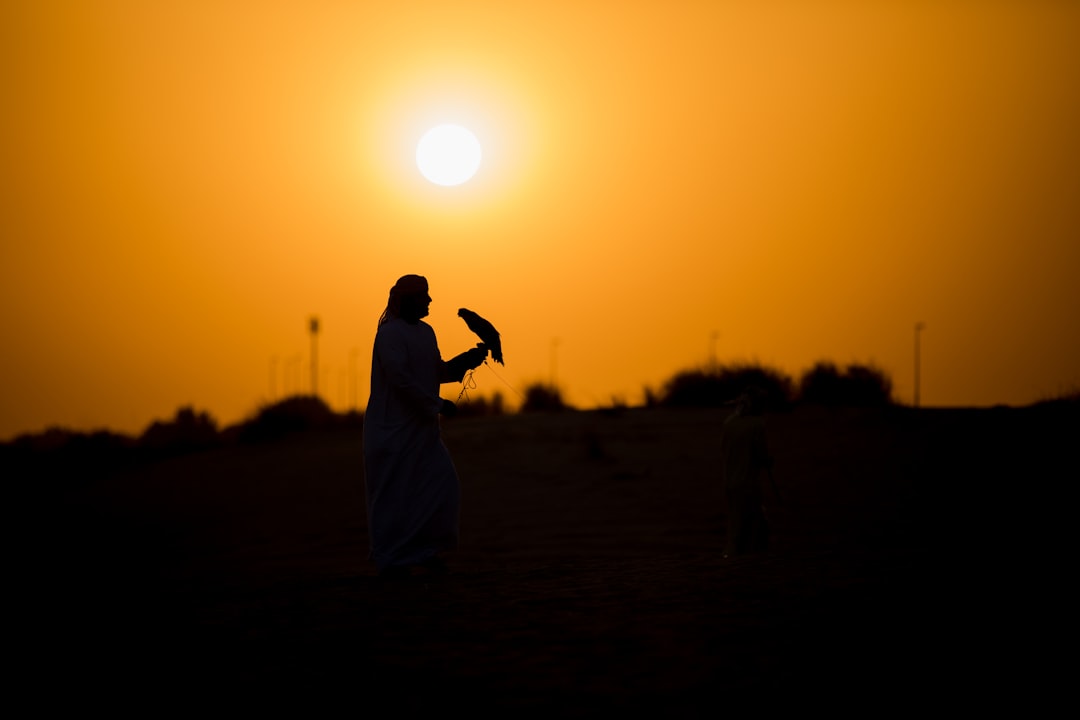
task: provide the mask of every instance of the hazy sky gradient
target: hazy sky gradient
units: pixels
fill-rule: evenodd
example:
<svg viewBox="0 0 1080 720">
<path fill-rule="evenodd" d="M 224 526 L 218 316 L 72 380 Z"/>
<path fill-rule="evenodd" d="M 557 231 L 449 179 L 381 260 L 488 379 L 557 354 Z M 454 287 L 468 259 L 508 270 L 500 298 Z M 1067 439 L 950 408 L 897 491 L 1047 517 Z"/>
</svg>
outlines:
<svg viewBox="0 0 1080 720">
<path fill-rule="evenodd" d="M 912 401 L 914 323 L 922 320 L 922 401 L 929 406 L 1023 404 L 1080 387 L 1080 4 L 1064 2 L 399 2 L 15 2 L 0 7 L 0 66 L 5 90 L 2 116 L 0 439 L 54 425 L 135 432 L 189 404 L 228 424 L 254 413 L 259 404 L 310 386 L 308 317 L 319 316 L 320 393 L 336 409 L 366 402 L 371 342 L 390 285 L 405 272 L 428 276 L 434 301 L 430 318 L 446 357 L 476 342 L 455 311 L 466 305 L 501 329 L 507 366 L 477 371 L 478 393 L 502 392 L 513 405 L 529 383 L 554 379 L 575 406 L 641 401 L 642 390 L 710 360 L 761 362 L 797 376 L 818 359 L 876 364 L 892 375 L 899 400 Z M 486 156 L 476 179 L 455 189 L 430 185 L 417 172 L 412 155 L 422 131 L 441 122 L 459 122 L 478 134 Z"/>
</svg>

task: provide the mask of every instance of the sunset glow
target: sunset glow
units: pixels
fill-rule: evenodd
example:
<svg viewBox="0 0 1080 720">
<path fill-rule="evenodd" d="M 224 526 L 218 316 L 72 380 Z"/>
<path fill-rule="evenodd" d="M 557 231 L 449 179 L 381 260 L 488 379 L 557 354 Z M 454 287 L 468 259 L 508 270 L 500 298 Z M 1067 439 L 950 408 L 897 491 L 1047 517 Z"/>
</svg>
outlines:
<svg viewBox="0 0 1080 720">
<path fill-rule="evenodd" d="M 1057 2 L 608 3 L 591 1 L 522 6 L 487 1 L 265 4 L 258 3 L 14 0 L 0 10 L 0 64 L 5 82 L 0 207 L 1 440 L 53 426 L 135 432 L 189 404 L 226 424 L 242 420 L 267 402 L 314 389 L 335 409 L 364 408 L 372 338 L 390 286 L 406 272 L 431 280 L 431 322 L 445 356 L 470 348 L 476 340 L 454 313 L 472 307 L 498 325 L 511 365 L 476 371 L 477 394 L 502 393 L 512 406 L 529 382 L 554 381 L 577 408 L 637 402 L 680 370 L 716 362 L 757 361 L 796 376 L 817 360 L 872 363 L 891 374 L 899 402 L 912 401 L 914 328 L 921 321 L 921 403 L 926 406 L 1025 404 L 1080 387 L 1080 151 L 1080 4 Z M 417 144 L 427 130 L 448 121 L 468 128 L 483 143 L 483 162 L 472 179 L 447 189 L 418 173 Z M 311 316 L 321 318 L 316 373 L 309 372 Z"/>
</svg>

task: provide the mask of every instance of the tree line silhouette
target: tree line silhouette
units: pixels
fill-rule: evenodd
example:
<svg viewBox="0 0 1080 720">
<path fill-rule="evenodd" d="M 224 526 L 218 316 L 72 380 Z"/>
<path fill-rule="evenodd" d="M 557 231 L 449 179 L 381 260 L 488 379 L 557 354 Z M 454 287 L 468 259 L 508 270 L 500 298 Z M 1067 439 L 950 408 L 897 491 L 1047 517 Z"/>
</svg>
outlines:
<svg viewBox="0 0 1080 720">
<path fill-rule="evenodd" d="M 130 457 L 150 460 L 235 444 L 269 442 L 292 433 L 338 427 L 361 427 L 364 415 L 356 410 L 338 414 L 318 396 L 297 395 L 260 407 L 254 415 L 236 425 L 221 428 L 209 413 L 182 406 L 171 420 L 153 422 L 137 437 L 107 431 L 79 432 L 54 427 L 37 434 L 25 434 L 0 445 L 3 454 L 42 453 L 81 459 L 103 458 L 122 452 Z M 882 371 L 869 365 L 851 365 L 841 368 L 830 362 L 819 362 L 797 380 L 778 370 L 757 364 L 715 365 L 707 368 L 683 370 L 672 377 L 657 391 L 645 388 L 645 407 L 718 407 L 734 399 L 746 386 L 755 386 L 762 391 L 770 410 L 786 409 L 799 402 L 836 406 L 883 406 L 893 403 L 891 379 Z M 526 386 L 518 412 L 529 413 L 574 410 L 556 385 L 537 381 Z M 500 392 L 489 396 L 470 397 L 459 403 L 460 416 L 487 416 L 513 413 Z M 625 407 L 625 403 L 613 399 L 612 406 Z"/>
<path fill-rule="evenodd" d="M 249 419 L 222 429 L 210 414 L 182 406 L 171 420 L 153 422 L 137 437 L 108 431 L 78 432 L 55 427 L 38 434 L 25 434 L 0 445 L 0 466 L 8 468 L 21 464 L 33 474 L 50 472 L 50 467 L 37 461 L 47 456 L 58 470 L 131 464 L 234 445 L 272 442 L 290 434 L 336 428 L 362 428 L 363 413 L 355 410 L 338 414 L 318 396 L 297 395 L 260 407 Z M 821 360 L 795 378 L 779 370 L 756 363 L 717 364 L 677 372 L 658 389 L 644 388 L 644 407 L 722 407 L 750 386 L 758 389 L 767 411 L 787 411 L 798 405 L 879 408 L 895 405 L 892 381 L 886 372 L 870 364 L 839 365 Z M 527 385 L 517 410 L 508 408 L 501 393 L 459 400 L 459 417 L 570 411 L 577 409 L 565 401 L 561 389 L 551 383 L 537 382 Z M 1080 394 L 1073 392 L 1039 403 L 1075 405 Z M 625 409 L 627 404 L 613 398 L 606 410 Z"/>
</svg>

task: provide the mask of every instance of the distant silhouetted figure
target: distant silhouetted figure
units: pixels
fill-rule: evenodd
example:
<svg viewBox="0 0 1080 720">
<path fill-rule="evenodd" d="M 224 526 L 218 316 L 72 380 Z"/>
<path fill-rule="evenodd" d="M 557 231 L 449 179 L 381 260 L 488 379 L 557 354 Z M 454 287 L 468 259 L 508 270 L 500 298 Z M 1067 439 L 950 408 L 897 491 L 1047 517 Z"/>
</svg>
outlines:
<svg viewBox="0 0 1080 720">
<path fill-rule="evenodd" d="M 419 275 L 404 275 L 391 289 L 387 306 L 380 318 L 372 355 L 370 396 L 364 418 L 364 461 L 371 558 L 381 576 L 394 577 L 412 574 L 412 568 L 422 567 L 434 572 L 446 569 L 438 554 L 455 548 L 458 540 L 459 484 L 457 473 L 441 435 L 440 414 L 449 417 L 456 413 L 455 403 L 439 396 L 439 385 L 462 380 L 465 373 L 483 363 L 488 350 L 479 346 L 446 361 L 442 359 L 432 327 L 420 319 L 427 316 L 431 300 L 427 280 Z"/>
<path fill-rule="evenodd" d="M 771 479 L 772 460 L 767 439 L 765 420 L 762 414 L 762 393 L 755 389 L 748 389 L 737 400 L 735 410 L 724 423 L 721 438 L 721 470 L 723 477 L 727 518 L 725 557 L 763 550 L 768 547 L 769 530 L 763 507 L 762 476 L 767 473 Z"/>
</svg>

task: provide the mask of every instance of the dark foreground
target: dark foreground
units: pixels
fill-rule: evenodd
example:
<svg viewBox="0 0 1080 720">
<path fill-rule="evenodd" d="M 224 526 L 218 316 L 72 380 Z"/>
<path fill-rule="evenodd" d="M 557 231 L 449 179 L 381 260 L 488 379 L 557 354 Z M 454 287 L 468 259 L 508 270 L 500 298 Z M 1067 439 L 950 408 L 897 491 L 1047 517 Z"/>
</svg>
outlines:
<svg viewBox="0 0 1080 720">
<path fill-rule="evenodd" d="M 17 482 L 36 488 L 15 512 L 17 581 L 11 595 L 13 687 L 32 698 L 36 708 L 93 709 L 154 716 L 173 711 L 342 707 L 353 713 L 467 713 L 469 717 L 594 716 L 714 717 L 734 707 L 862 708 L 872 715 L 899 706 L 995 704 L 1031 686 L 1017 680 L 1038 658 L 1021 661 L 1029 637 L 1013 627 L 1015 589 L 1034 587 L 1017 528 L 1026 513 L 1001 502 L 1008 482 L 1077 477 L 1075 409 L 872 411 L 805 409 L 769 418 L 782 504 L 770 498 L 773 548 L 757 556 L 721 559 L 724 518 L 715 468 L 715 442 L 725 411 L 659 410 L 448 420 L 445 434 L 463 480 L 462 544 L 446 577 L 390 582 L 376 578 L 366 556 L 361 444 L 357 430 L 295 436 L 277 443 L 210 451 L 96 476 L 91 468 L 66 468 L 63 477 L 36 477 L 24 467 Z"/>
</svg>

